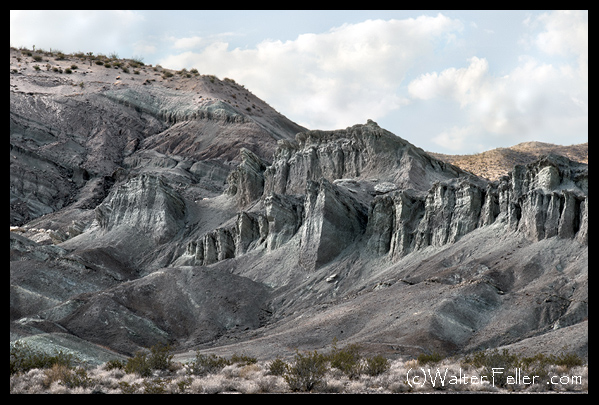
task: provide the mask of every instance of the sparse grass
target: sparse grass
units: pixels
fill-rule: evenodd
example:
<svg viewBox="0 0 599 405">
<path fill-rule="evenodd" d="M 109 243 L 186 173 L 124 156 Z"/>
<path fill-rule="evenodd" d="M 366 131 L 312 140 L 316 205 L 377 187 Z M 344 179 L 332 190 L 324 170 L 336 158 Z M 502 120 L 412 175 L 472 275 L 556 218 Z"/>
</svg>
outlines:
<svg viewBox="0 0 599 405">
<path fill-rule="evenodd" d="M 235 354 L 229 359 L 211 354 L 196 353 L 195 361 L 185 364 L 173 362 L 170 347 L 161 345 L 139 352 L 126 361 L 112 360 L 96 367 L 74 366 L 73 358 L 62 354 L 42 354 L 23 344 L 11 344 L 11 368 L 10 393 L 132 393 L 136 394 L 205 393 L 238 392 L 242 393 L 313 392 L 358 393 L 387 393 L 452 391 L 509 392 L 563 391 L 588 392 L 588 367 L 577 355 L 566 353 L 525 357 L 505 351 L 492 350 L 476 353 L 460 358 L 426 355 L 416 359 L 389 360 L 383 356 L 365 357 L 360 354 L 359 346 L 335 347 L 326 354 L 296 351 L 295 356 L 288 360 L 277 358 L 271 361 L 259 361 L 250 356 Z M 507 376 L 514 375 L 513 367 L 519 367 L 522 375 L 537 376 L 534 384 L 510 381 Z M 466 374 L 474 378 L 466 382 L 449 378 Z M 493 373 L 493 368 L 504 368 L 504 374 Z M 355 373 L 356 364 L 361 364 L 361 373 Z M 351 373 L 341 371 L 350 365 Z"/>
</svg>

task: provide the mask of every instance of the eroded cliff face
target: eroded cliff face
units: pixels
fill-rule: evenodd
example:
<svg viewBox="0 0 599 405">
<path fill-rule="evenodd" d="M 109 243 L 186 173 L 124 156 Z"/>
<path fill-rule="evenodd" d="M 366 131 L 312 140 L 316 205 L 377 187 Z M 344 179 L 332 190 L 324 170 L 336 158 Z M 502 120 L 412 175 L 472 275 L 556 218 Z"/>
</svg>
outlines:
<svg viewBox="0 0 599 405">
<path fill-rule="evenodd" d="M 430 246 L 439 246 L 455 242 L 478 227 L 490 225 L 497 221 L 505 223 L 508 228 L 521 232 L 528 238 L 535 241 L 555 236 L 563 238 L 575 238 L 583 243 L 588 243 L 588 197 L 586 189 L 588 181 L 588 172 L 585 166 L 565 161 L 563 157 L 551 156 L 527 166 L 517 166 L 514 171 L 496 183 L 473 182 L 465 179 L 435 183 L 425 196 L 403 190 L 376 197 L 371 204 L 368 226 L 369 244 L 377 253 L 387 253 L 393 258 L 398 259 L 413 251 Z"/>
<path fill-rule="evenodd" d="M 466 175 L 460 169 L 432 158 L 421 150 L 378 126 L 375 122 L 370 120 L 364 125 L 355 125 L 344 130 L 332 131 L 310 131 L 297 134 L 295 141 L 280 141 L 273 157 L 273 164 L 265 170 L 265 193 L 273 192 L 281 194 L 303 194 L 308 181 L 319 181 L 321 177 L 331 181 L 344 178 L 361 179 L 377 179 L 382 182 L 391 182 L 399 188 L 413 188 L 426 191 L 432 181 Z"/>
<path fill-rule="evenodd" d="M 193 237 L 194 228 L 189 229 L 184 251 L 172 262 L 178 265 L 206 265 L 241 256 L 255 250 L 271 252 L 295 238 L 298 245 L 298 264 L 305 269 L 315 269 L 327 264 L 352 245 L 363 245 L 363 251 L 395 261 L 415 251 L 454 243 L 475 229 L 498 222 L 534 241 L 552 237 L 573 238 L 582 243 L 588 243 L 588 171 L 585 166 L 558 156 L 549 156 L 527 166 L 518 166 L 510 174 L 495 182 L 490 182 L 436 161 L 402 140 L 393 139 L 372 122 L 343 131 L 311 132 L 297 135 L 300 142 L 293 148 L 280 145 L 271 164 L 247 149 L 240 149 L 240 165 L 228 175 L 225 195 L 233 199 L 237 212 L 236 216 L 220 226 Z M 106 200 L 96 208 L 96 221 L 105 232 L 119 225 L 136 228 L 149 235 L 159 244 L 168 242 L 185 227 L 186 206 L 180 194 L 159 177 L 143 174 L 115 187 Z M 375 146 L 382 137 L 385 148 Z M 389 152 L 389 143 L 394 143 L 395 150 Z M 403 167 L 407 159 L 411 161 L 409 168 Z M 406 189 L 402 184 L 414 185 Z"/>
<path fill-rule="evenodd" d="M 160 177 L 143 174 L 115 187 L 103 202 L 95 209 L 96 221 L 103 232 L 113 232 L 121 228 L 132 228 L 145 235 L 150 235 L 159 245 L 172 239 L 182 228 L 186 207 L 182 197 Z"/>
<path fill-rule="evenodd" d="M 271 166 L 247 150 L 242 152 L 242 164 L 230 175 L 228 192 L 235 197 L 239 207 L 244 208 L 262 201 L 264 208 L 255 215 L 269 222 L 268 231 L 250 233 L 254 248 L 262 245 L 253 241 L 272 241 L 264 245 L 271 250 L 282 245 L 299 231 L 300 261 L 303 267 L 312 269 L 327 263 L 354 242 L 364 242 L 365 249 L 377 255 L 386 255 L 393 261 L 429 246 L 438 247 L 457 242 L 460 238 L 478 228 L 498 222 L 534 241 L 552 237 L 571 238 L 588 244 L 588 170 L 586 165 L 573 162 L 561 156 L 551 155 L 526 166 L 516 166 L 512 172 L 498 181 L 492 182 L 468 174 L 425 155 L 403 140 L 391 137 L 372 122 L 342 131 L 314 131 L 298 134 L 296 143 L 280 142 Z M 298 199 L 304 200 L 303 209 L 298 210 Z M 246 249 L 228 249 L 232 253 Z"/>
<path fill-rule="evenodd" d="M 11 339 L 61 339 L 57 347 L 72 350 L 85 346 L 96 353 L 107 348 L 126 354 L 159 342 L 171 342 L 178 351 L 204 349 L 242 352 L 266 358 L 287 354 L 288 348 L 323 349 L 336 338 L 344 342 L 370 345 L 373 351 L 401 355 L 435 351 L 452 353 L 519 343 L 535 350 L 537 337 L 560 345 L 573 327 L 581 337 L 574 348 L 584 356 L 588 347 L 588 167 L 559 156 L 547 156 L 491 183 L 434 158 L 371 121 L 336 131 L 307 131 L 279 115 L 240 86 L 203 77 L 155 82 L 151 70 L 132 80 L 98 79 L 110 70 L 77 73 L 85 86 L 73 86 L 73 80 L 27 67 L 11 75 L 11 225 L 22 225 L 11 229 Z"/>
</svg>

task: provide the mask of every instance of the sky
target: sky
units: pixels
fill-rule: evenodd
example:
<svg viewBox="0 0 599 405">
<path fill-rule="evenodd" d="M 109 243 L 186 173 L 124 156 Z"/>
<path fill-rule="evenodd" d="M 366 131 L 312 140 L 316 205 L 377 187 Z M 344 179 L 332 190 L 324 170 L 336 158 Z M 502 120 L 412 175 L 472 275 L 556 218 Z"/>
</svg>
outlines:
<svg viewBox="0 0 599 405">
<path fill-rule="evenodd" d="M 417 10 L 135 10 L 10 10 L 10 46 L 100 54 L 115 54 L 123 58 L 139 58 L 145 63 L 172 69 L 195 68 L 201 73 L 234 79 L 288 118 L 309 129 L 342 129 L 371 119 L 389 131 L 428 151 L 452 154 L 469 154 L 530 141 L 537 141 L 568 145 L 588 142 L 588 11 L 518 10 L 511 11 Z"/>
</svg>

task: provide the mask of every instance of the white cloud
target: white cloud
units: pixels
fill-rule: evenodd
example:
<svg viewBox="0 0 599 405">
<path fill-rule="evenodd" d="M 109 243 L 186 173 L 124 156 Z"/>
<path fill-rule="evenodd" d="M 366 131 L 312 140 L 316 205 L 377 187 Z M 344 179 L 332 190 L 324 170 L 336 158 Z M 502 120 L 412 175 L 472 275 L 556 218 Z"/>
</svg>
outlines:
<svg viewBox="0 0 599 405">
<path fill-rule="evenodd" d="M 291 41 L 266 40 L 249 49 L 229 49 L 228 43 L 221 41 L 212 42 L 199 52 L 188 51 L 162 59 L 159 64 L 171 68 L 196 67 L 201 73 L 214 74 L 220 77 L 232 77 L 249 88 L 256 94 L 299 123 L 312 128 L 330 129 L 343 127 L 383 116 L 407 103 L 409 99 L 398 94 L 398 89 L 409 70 L 424 58 L 431 58 L 437 42 L 451 40 L 451 34 L 462 30 L 462 23 L 439 14 L 435 17 L 423 16 L 414 19 L 396 20 L 370 20 L 355 24 L 345 24 L 320 34 L 304 34 Z M 174 46 L 179 47 L 181 42 L 174 41 Z"/>
<path fill-rule="evenodd" d="M 546 53 L 564 55 L 572 54 L 581 55 L 588 55 L 588 11 L 557 11 L 550 13 L 545 13 L 538 17 L 538 22 L 544 25 L 544 30 L 537 35 L 534 41 L 537 46 Z"/>
<path fill-rule="evenodd" d="M 588 58 L 588 43 L 584 41 L 588 33 L 588 24 L 580 14 L 561 13 L 543 14 L 536 21 L 543 26 L 541 32 L 535 36 L 535 44 L 546 54 L 576 54 L 576 62 L 554 64 L 541 61 L 530 56 L 520 56 L 519 64 L 510 71 L 508 75 L 498 76 L 493 75 L 485 58 L 471 57 L 467 67 L 446 69 L 442 71 L 422 74 L 408 84 L 409 95 L 416 101 L 424 102 L 428 100 L 441 99 L 457 102 L 465 115 L 460 125 L 450 124 L 450 129 L 442 130 L 432 140 L 441 147 L 456 151 L 476 145 L 487 144 L 490 139 L 508 145 L 532 139 L 561 143 L 560 139 L 567 139 L 568 134 L 576 135 L 579 139 L 588 133 L 588 74 L 584 74 Z"/>
<path fill-rule="evenodd" d="M 132 56 L 140 57 L 143 59 L 144 55 L 150 55 L 156 53 L 158 49 L 156 45 L 143 40 L 136 42 L 133 45 L 133 54 Z"/>
<path fill-rule="evenodd" d="M 188 37 L 184 38 L 174 39 L 174 42 L 173 47 L 176 49 L 183 49 L 196 48 L 204 44 L 205 40 L 201 37 L 197 36 L 192 36 L 194 37 Z"/>
<path fill-rule="evenodd" d="M 439 146 L 455 153 L 460 153 L 466 150 L 475 150 L 480 151 L 484 150 L 484 144 L 479 144 L 473 145 L 472 142 L 477 136 L 480 129 L 473 125 L 472 125 L 462 127 L 454 126 L 447 130 L 443 131 L 432 139 L 433 142 Z"/>
<path fill-rule="evenodd" d="M 538 17 L 538 21 L 544 28 L 534 39 L 534 44 L 542 51 L 550 55 L 568 56 L 573 55 L 577 57 L 579 73 L 582 78 L 588 79 L 588 11 L 558 11 L 550 13 L 545 13 Z"/>
<path fill-rule="evenodd" d="M 452 98 L 459 102 L 462 107 L 479 99 L 485 86 L 484 80 L 488 74 L 489 66 L 487 61 L 483 58 L 471 57 L 469 67 L 460 69 L 450 68 L 445 70 L 438 74 L 436 72 L 423 74 L 408 84 L 408 91 L 411 96 L 415 98 L 426 100 L 438 97 Z"/>
<path fill-rule="evenodd" d="M 179 16 L 133 11 L 19 10 L 10 12 L 10 45 L 61 50 L 65 52 L 90 51 L 107 54 L 115 51 L 123 57 L 138 56 L 170 68 L 197 68 L 201 73 L 233 78 L 291 119 L 309 128 L 331 129 L 340 128 L 373 119 L 419 146 L 434 150 L 435 145 L 465 153 L 534 139 L 548 142 L 567 143 L 567 135 L 578 136 L 573 142 L 584 142 L 588 132 L 588 11 L 567 11 L 499 14 L 490 21 L 487 13 L 463 14 L 465 23 L 442 14 L 397 20 L 368 20 L 353 24 L 345 24 L 321 33 L 305 33 L 286 41 L 268 39 L 258 43 L 249 42 L 248 29 L 241 23 L 237 29 L 225 24 L 222 32 L 211 31 L 209 27 L 184 26 Z M 492 28 L 495 33 L 491 42 L 485 33 Z M 514 14 L 523 17 L 528 16 L 519 26 Z"/>
<path fill-rule="evenodd" d="M 134 44 L 141 36 L 140 24 L 144 19 L 138 12 L 123 10 L 28 10 L 24 11 L 16 10 L 10 10 L 10 46 L 33 48 L 34 44 L 38 49 L 56 49 L 65 52 L 90 51 L 107 53 L 122 48 L 123 44 Z"/>
</svg>

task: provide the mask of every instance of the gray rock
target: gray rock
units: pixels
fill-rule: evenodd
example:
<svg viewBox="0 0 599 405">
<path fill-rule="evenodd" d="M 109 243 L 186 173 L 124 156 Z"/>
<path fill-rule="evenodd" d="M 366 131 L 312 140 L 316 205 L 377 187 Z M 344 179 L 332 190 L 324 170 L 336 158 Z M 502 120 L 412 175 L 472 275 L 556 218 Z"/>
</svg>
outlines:
<svg viewBox="0 0 599 405">
<path fill-rule="evenodd" d="M 238 207 L 243 208 L 261 197 L 264 191 L 264 171 L 267 165 L 259 157 L 247 149 L 243 148 L 240 150 L 241 162 L 237 168 L 230 173 L 227 182 L 229 186 L 227 193 L 235 197 L 237 201 Z"/>
<path fill-rule="evenodd" d="M 378 178 L 381 182 L 379 186 L 380 192 L 387 192 L 394 188 L 427 190 L 434 181 L 468 175 L 456 167 L 442 162 L 429 156 L 423 151 L 378 126 L 375 122 L 370 120 L 364 125 L 355 125 L 344 130 L 330 131 L 309 131 L 296 134 L 296 142 L 283 141 L 279 143 L 273 158 L 273 164 L 265 171 L 265 192 L 271 192 L 293 194 L 303 194 L 307 181 L 319 181 L 321 177 L 331 182 L 343 178 L 355 178 L 359 179 Z"/>
<path fill-rule="evenodd" d="M 358 343 L 374 354 L 396 357 L 436 351 L 451 355 L 493 347 L 509 347 L 529 353 L 572 342 L 571 350 L 586 357 L 588 350 L 588 166 L 554 154 L 515 169 L 493 183 L 440 161 L 372 122 L 332 131 L 308 131 L 284 118 L 239 85 L 202 76 L 137 84 L 123 75 L 118 85 L 102 82 L 105 68 L 85 75 L 83 88 L 46 71 L 11 75 L 11 184 L 10 337 L 83 353 L 89 361 L 101 362 L 161 342 L 171 342 L 181 359 L 199 349 L 222 355 L 242 353 L 265 359 L 293 356 L 291 348 L 325 350 L 336 337 L 341 344 Z M 153 78 L 142 70 L 139 80 Z"/>
<path fill-rule="evenodd" d="M 135 228 L 140 232 L 151 235 L 156 243 L 165 243 L 174 237 L 182 227 L 186 209 L 185 203 L 179 194 L 160 177 L 143 174 L 120 185 L 116 186 L 103 203 L 95 209 L 97 222 L 104 232 L 109 232 L 121 227 Z"/>
<path fill-rule="evenodd" d="M 267 245 L 269 250 L 277 249 L 290 240 L 297 232 L 304 220 L 304 199 L 299 197 L 282 195 L 273 193 L 266 197 L 264 202 L 266 213 L 266 219 L 268 222 L 268 232 Z"/>
<path fill-rule="evenodd" d="M 301 267 L 311 270 L 329 262 L 350 245 L 364 232 L 367 220 L 365 207 L 361 206 L 355 199 L 340 192 L 338 188 L 323 178 L 320 182 L 309 182 L 306 188 L 306 197 L 304 209 L 305 214 L 299 251 L 299 259 Z"/>
</svg>

